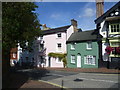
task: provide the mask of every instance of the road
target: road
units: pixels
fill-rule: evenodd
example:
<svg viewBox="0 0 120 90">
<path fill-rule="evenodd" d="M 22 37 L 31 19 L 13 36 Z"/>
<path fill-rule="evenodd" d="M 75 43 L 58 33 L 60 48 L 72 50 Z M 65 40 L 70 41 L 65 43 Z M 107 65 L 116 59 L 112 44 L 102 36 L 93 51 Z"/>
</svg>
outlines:
<svg viewBox="0 0 120 90">
<path fill-rule="evenodd" d="M 119 84 L 118 86 L 118 74 L 109 74 L 93 73 L 85 73 L 73 72 L 57 71 L 52 71 L 54 70 L 49 71 L 45 70 L 47 71 L 35 70 L 31 69 L 29 70 L 23 70 L 23 72 L 27 72 L 27 73 L 30 77 L 30 78 L 34 80 L 38 80 L 38 81 L 40 80 L 56 84 L 60 86 L 63 86 L 67 88 L 108 88 L 108 89 L 109 90 L 109 88 L 114 88 L 118 88 Z M 44 74 L 41 74 L 42 73 Z"/>
</svg>

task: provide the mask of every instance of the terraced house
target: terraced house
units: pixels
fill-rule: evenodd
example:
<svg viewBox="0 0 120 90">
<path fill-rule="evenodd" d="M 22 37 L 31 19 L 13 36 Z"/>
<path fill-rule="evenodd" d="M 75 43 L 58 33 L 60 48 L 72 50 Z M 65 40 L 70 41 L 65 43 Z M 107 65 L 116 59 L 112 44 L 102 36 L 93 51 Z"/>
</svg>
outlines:
<svg viewBox="0 0 120 90">
<path fill-rule="evenodd" d="M 103 37 L 101 41 L 101 45 L 98 47 L 102 49 L 99 49 L 99 52 L 101 52 L 102 57 L 101 59 L 105 62 L 106 62 L 107 67 L 110 68 L 118 68 L 118 67 L 120 68 L 119 64 L 120 66 L 120 0 L 118 3 L 111 8 L 106 12 L 103 14 L 99 16 L 98 17 L 95 21 L 97 29 L 100 35 L 104 36 Z M 101 7 L 102 9 L 102 6 Z"/>
<path fill-rule="evenodd" d="M 66 44 L 67 42 L 67 66 L 70 68 L 98 68 L 100 63 L 100 61 L 98 61 L 99 55 L 98 48 L 97 37 L 96 30 L 88 30 L 90 31 L 77 32 L 73 33 L 67 41 Z"/>
<path fill-rule="evenodd" d="M 46 52 L 45 53 L 46 55 L 45 60 L 45 64 L 44 62 L 45 67 L 63 67 L 63 62 L 58 58 L 49 57 L 49 53 L 59 53 L 63 54 L 61 53 L 66 53 L 66 42 L 72 33 L 78 30 L 77 27 L 77 21 L 73 19 L 71 21 L 71 25 L 63 26 L 64 27 L 51 28 L 53 29 L 47 28 L 45 25 L 44 28 L 42 31 L 43 37 L 42 36 L 44 43 L 44 47 L 46 48 Z"/>
</svg>

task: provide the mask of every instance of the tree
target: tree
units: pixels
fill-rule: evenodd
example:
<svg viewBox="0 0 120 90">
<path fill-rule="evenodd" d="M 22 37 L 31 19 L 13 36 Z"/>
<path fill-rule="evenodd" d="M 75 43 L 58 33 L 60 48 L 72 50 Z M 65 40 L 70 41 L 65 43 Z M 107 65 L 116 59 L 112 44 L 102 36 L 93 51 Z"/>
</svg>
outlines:
<svg viewBox="0 0 120 90">
<path fill-rule="evenodd" d="M 27 47 L 26 46 L 25 43 L 28 42 L 28 45 L 31 45 L 31 43 L 36 37 L 40 35 L 40 28 L 41 24 L 40 26 L 38 19 L 37 21 L 37 14 L 35 12 L 35 8 L 37 8 L 37 6 L 32 2 L 3 2 L 2 5 L 2 56 L 3 70 L 3 74 L 7 73 L 9 71 L 10 65 L 10 49 L 18 46 L 16 45 L 19 43 L 21 44 L 19 45 L 23 48 Z"/>
</svg>

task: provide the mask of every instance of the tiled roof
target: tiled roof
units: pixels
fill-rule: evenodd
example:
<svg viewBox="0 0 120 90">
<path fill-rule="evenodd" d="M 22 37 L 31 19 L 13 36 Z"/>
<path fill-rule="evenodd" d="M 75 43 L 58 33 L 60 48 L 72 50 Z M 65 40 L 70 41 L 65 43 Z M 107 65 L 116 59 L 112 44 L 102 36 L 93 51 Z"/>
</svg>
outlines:
<svg viewBox="0 0 120 90">
<path fill-rule="evenodd" d="M 60 27 L 51 29 L 46 30 L 42 30 L 42 35 L 47 35 L 57 33 L 61 32 L 65 32 L 71 25 L 67 25 L 67 26 Z"/>
<path fill-rule="evenodd" d="M 88 30 L 90 31 L 77 32 L 73 33 L 69 38 L 66 43 L 75 42 L 80 42 L 93 40 L 97 40 L 97 33 L 96 35 L 95 30 Z"/>
</svg>

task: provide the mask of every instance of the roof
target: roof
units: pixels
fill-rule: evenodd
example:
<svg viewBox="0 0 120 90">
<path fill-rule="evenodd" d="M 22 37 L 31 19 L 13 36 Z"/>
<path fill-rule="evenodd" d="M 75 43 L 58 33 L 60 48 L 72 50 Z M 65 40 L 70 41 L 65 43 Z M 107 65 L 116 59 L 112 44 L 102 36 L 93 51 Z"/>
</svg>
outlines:
<svg viewBox="0 0 120 90">
<path fill-rule="evenodd" d="M 96 19 L 95 22 L 97 24 L 102 22 L 105 18 L 109 16 L 110 12 L 111 13 L 119 7 L 120 7 L 120 1 L 111 8 L 107 11 L 101 16 Z"/>
<path fill-rule="evenodd" d="M 51 29 L 46 30 L 42 30 L 42 35 L 47 35 L 57 33 L 61 32 L 65 32 L 71 25 L 67 25 L 67 26 L 60 27 Z"/>
<path fill-rule="evenodd" d="M 79 32 L 72 33 L 72 34 L 69 38 L 66 43 L 77 42 L 90 41 L 97 40 L 97 34 L 94 32 L 97 30 L 91 30 L 87 31 Z"/>
<path fill-rule="evenodd" d="M 10 52 L 17 52 L 18 50 L 18 48 L 11 48 Z"/>
</svg>

